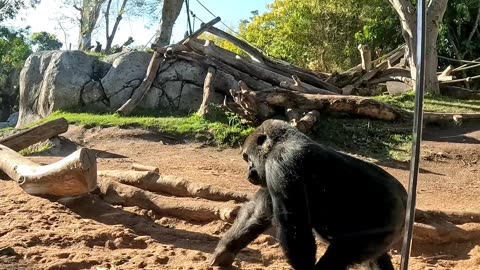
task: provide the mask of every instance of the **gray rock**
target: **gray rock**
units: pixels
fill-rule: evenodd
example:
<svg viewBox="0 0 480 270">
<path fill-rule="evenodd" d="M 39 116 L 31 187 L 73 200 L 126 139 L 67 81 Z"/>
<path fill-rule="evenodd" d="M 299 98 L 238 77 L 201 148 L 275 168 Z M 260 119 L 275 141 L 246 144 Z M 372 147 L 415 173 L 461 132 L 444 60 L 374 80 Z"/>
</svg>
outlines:
<svg viewBox="0 0 480 270">
<path fill-rule="evenodd" d="M 105 93 L 110 102 L 111 108 L 116 109 L 125 103 L 131 96 L 133 90 L 139 86 L 144 77 L 152 55 L 144 52 L 127 52 L 118 54 L 118 57 L 113 60 L 112 65 L 108 72 L 101 80 L 102 85 Z"/>
<path fill-rule="evenodd" d="M 79 106 L 81 90 L 87 82 L 91 81 L 94 63 L 95 59 L 80 51 L 45 51 L 35 53 L 29 56 L 25 63 L 20 75 L 20 112 L 17 127 L 22 127 L 30 122 L 47 116 L 56 110 L 62 109 L 73 108 Z"/>
<path fill-rule="evenodd" d="M 148 109 L 157 109 L 161 107 L 160 105 L 160 101 L 163 94 L 163 90 L 155 87 L 152 87 L 144 97 L 140 103 L 137 105 L 141 108 Z"/>
<path fill-rule="evenodd" d="M 171 108 L 175 109 L 179 107 L 178 106 L 180 100 L 182 88 L 182 82 L 180 81 L 166 81 L 168 82 L 164 83 L 162 88 L 163 90 L 163 94 L 161 97 L 160 102 L 160 106 L 166 108 Z"/>
<path fill-rule="evenodd" d="M 0 122 L 0 129 L 1 129 L 5 128 L 10 127 L 8 122 Z"/>
<path fill-rule="evenodd" d="M 9 126 L 11 127 L 15 127 L 18 121 L 19 115 L 19 113 L 18 112 L 14 112 L 16 113 L 12 113 L 8 118 L 7 121 Z"/>
<path fill-rule="evenodd" d="M 90 81 L 84 86 L 81 98 L 82 98 L 82 102 L 87 105 L 95 102 L 100 101 L 106 98 L 101 84 L 99 81 Z"/>
<path fill-rule="evenodd" d="M 189 83 L 199 85 L 203 85 L 207 71 L 207 69 L 198 64 L 185 61 L 178 61 L 171 63 L 164 63 L 168 67 L 160 69 L 156 79 L 158 83 L 163 83 L 169 81 L 178 81 L 182 80 Z"/>
</svg>

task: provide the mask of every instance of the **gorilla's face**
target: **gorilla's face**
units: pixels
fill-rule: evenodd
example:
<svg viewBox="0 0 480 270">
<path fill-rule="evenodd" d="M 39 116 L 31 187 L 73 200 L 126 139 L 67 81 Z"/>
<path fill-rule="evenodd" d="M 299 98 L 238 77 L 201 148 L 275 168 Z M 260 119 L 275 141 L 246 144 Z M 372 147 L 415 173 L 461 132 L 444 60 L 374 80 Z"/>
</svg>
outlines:
<svg viewBox="0 0 480 270">
<path fill-rule="evenodd" d="M 247 178 L 249 182 L 255 185 L 266 186 L 265 165 L 265 156 L 261 155 L 261 149 L 266 139 L 266 135 L 262 134 L 254 133 L 249 137 L 244 145 L 242 152 L 243 159 L 247 162 L 248 166 L 248 173 Z"/>
<path fill-rule="evenodd" d="M 255 185 L 259 185 L 266 184 L 266 182 L 264 174 L 260 174 L 259 171 L 263 172 L 265 170 L 259 169 L 262 168 L 261 164 L 255 165 L 255 164 L 249 157 L 246 153 L 243 153 L 243 159 L 247 162 L 248 166 L 248 171 L 247 178 L 249 182 Z"/>
</svg>

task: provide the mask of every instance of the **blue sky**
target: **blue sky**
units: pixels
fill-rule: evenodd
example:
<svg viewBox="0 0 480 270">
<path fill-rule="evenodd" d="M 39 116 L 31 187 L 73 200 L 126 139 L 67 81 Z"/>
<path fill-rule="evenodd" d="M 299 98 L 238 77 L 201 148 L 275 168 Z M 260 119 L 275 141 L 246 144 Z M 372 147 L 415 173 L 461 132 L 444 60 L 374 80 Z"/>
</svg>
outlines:
<svg viewBox="0 0 480 270">
<path fill-rule="evenodd" d="M 60 8 L 62 0 L 42 0 L 37 9 L 30 9 L 21 13 L 14 21 L 7 22 L 9 25 L 19 27 L 31 26 L 31 32 L 46 31 L 55 34 L 64 43 L 72 43 L 72 49 L 76 49 L 78 37 L 78 27 L 73 23 L 68 20 L 63 20 L 62 26 L 66 31 L 64 32 L 59 25 L 58 18 L 66 15 L 73 18 L 77 12 L 72 8 Z M 246 19 L 251 16 L 251 10 L 257 10 L 261 13 L 266 12 L 267 5 L 274 0 L 198 0 L 205 6 L 215 15 L 221 17 L 223 23 L 234 29 L 242 19 Z M 113 44 L 122 43 L 131 35 L 135 41 L 133 45 L 146 45 L 151 40 L 158 28 L 158 22 L 154 22 L 148 29 L 144 26 L 148 24 L 145 19 L 141 18 L 134 19 L 124 18 L 121 23 Z M 184 5 L 179 17 L 174 27 L 172 37 L 172 42 L 182 39 L 187 28 L 187 17 Z M 214 18 L 207 10 L 201 6 L 197 0 L 190 0 L 190 8 L 196 15 L 200 19 L 206 22 Z M 94 32 L 93 41 L 97 40 L 103 44 L 105 43 L 105 37 L 104 30 L 100 28 Z M 227 29 L 223 24 L 217 22 L 216 26 L 222 29 Z M 195 23 L 195 29 L 197 29 L 201 22 L 197 19 Z"/>
</svg>

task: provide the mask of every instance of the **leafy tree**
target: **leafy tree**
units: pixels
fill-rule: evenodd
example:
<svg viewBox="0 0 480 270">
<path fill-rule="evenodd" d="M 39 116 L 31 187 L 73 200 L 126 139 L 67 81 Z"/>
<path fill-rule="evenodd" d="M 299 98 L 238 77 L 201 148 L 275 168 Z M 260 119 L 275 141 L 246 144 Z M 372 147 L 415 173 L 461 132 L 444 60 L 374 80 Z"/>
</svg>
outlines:
<svg viewBox="0 0 480 270">
<path fill-rule="evenodd" d="M 55 35 L 43 31 L 41 32 L 33 33 L 31 37 L 31 39 L 32 45 L 37 46 L 37 51 L 53 50 L 57 50 L 61 48 L 63 45 L 58 39 Z"/>
<path fill-rule="evenodd" d="M 241 22 L 239 27 L 240 35 L 245 39 L 271 56 L 291 62 L 295 64 L 312 68 L 329 71 L 348 68 L 356 64 L 360 61 L 357 49 L 358 43 L 367 43 L 372 47 L 377 47 L 384 50 L 396 48 L 401 41 L 399 24 L 395 24 L 395 13 L 385 0 L 275 0 L 268 8 L 267 12 L 260 15 L 256 12 L 252 12 L 252 19 Z"/>
<path fill-rule="evenodd" d="M 11 29 L 4 27 L 0 27 L 0 74 L 7 74 L 14 69 L 19 69 L 23 67 L 24 62 L 27 58 L 32 52 L 27 36 L 27 29 L 23 29 L 17 30 Z"/>
<path fill-rule="evenodd" d="M 480 34 L 479 30 L 480 16 L 480 0 L 450 0 L 447 5 L 447 7 L 440 30 L 438 42 L 439 44 L 439 54 L 445 56 L 461 60 L 466 59 L 475 59 L 480 57 Z"/>
<path fill-rule="evenodd" d="M 32 0 L 28 1 L 24 0 L 0 0 L 0 22 L 9 19 L 13 19 L 17 15 L 19 10 L 25 8 L 29 5 L 34 8 L 40 1 L 41 0 Z"/>
</svg>

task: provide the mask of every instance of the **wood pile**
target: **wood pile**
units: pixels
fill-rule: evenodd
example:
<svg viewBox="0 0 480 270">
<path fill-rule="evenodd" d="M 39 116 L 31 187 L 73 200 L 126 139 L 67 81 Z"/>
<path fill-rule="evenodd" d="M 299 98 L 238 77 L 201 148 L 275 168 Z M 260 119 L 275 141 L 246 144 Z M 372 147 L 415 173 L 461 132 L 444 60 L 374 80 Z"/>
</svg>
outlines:
<svg viewBox="0 0 480 270">
<path fill-rule="evenodd" d="M 152 46 L 154 53 L 143 82 L 128 101 L 116 112 L 121 115 L 129 115 L 148 91 L 160 67 L 165 63 L 178 60 L 194 62 L 203 66 L 208 70 L 204 83 L 203 101 L 198 111 L 199 115 L 204 116 L 208 114 L 213 91 L 224 94 L 225 98 L 222 107 L 234 112 L 247 121 L 256 124 L 273 117 L 285 119 L 306 133 L 324 113 L 345 114 L 352 116 L 387 121 L 411 121 L 412 113 L 367 97 L 372 86 L 384 83 L 390 84 L 392 88 L 398 88 L 398 83 L 404 85 L 402 89 L 411 89 L 413 83 L 405 62 L 405 45 L 402 46 L 372 61 L 370 49 L 362 44 L 358 48 L 362 57 L 362 63 L 342 73 L 317 73 L 277 60 L 270 59 L 246 42 L 213 26 L 221 19 L 217 17 L 204 25 L 191 35 L 178 43 L 163 47 Z M 242 54 L 238 55 L 215 45 L 212 41 L 198 38 L 204 31 L 226 40 L 241 49 Z M 448 86 L 448 92 L 454 91 L 459 95 L 467 96 L 471 95 L 460 88 Z M 454 114 L 436 119 L 436 116 L 426 117 L 427 121 L 436 121 L 446 119 L 450 121 L 454 118 Z M 449 79 L 454 69 L 450 68 L 438 75 L 440 79 Z M 213 87 L 215 80 L 223 80 L 219 85 L 227 86 L 220 89 Z"/>
</svg>

